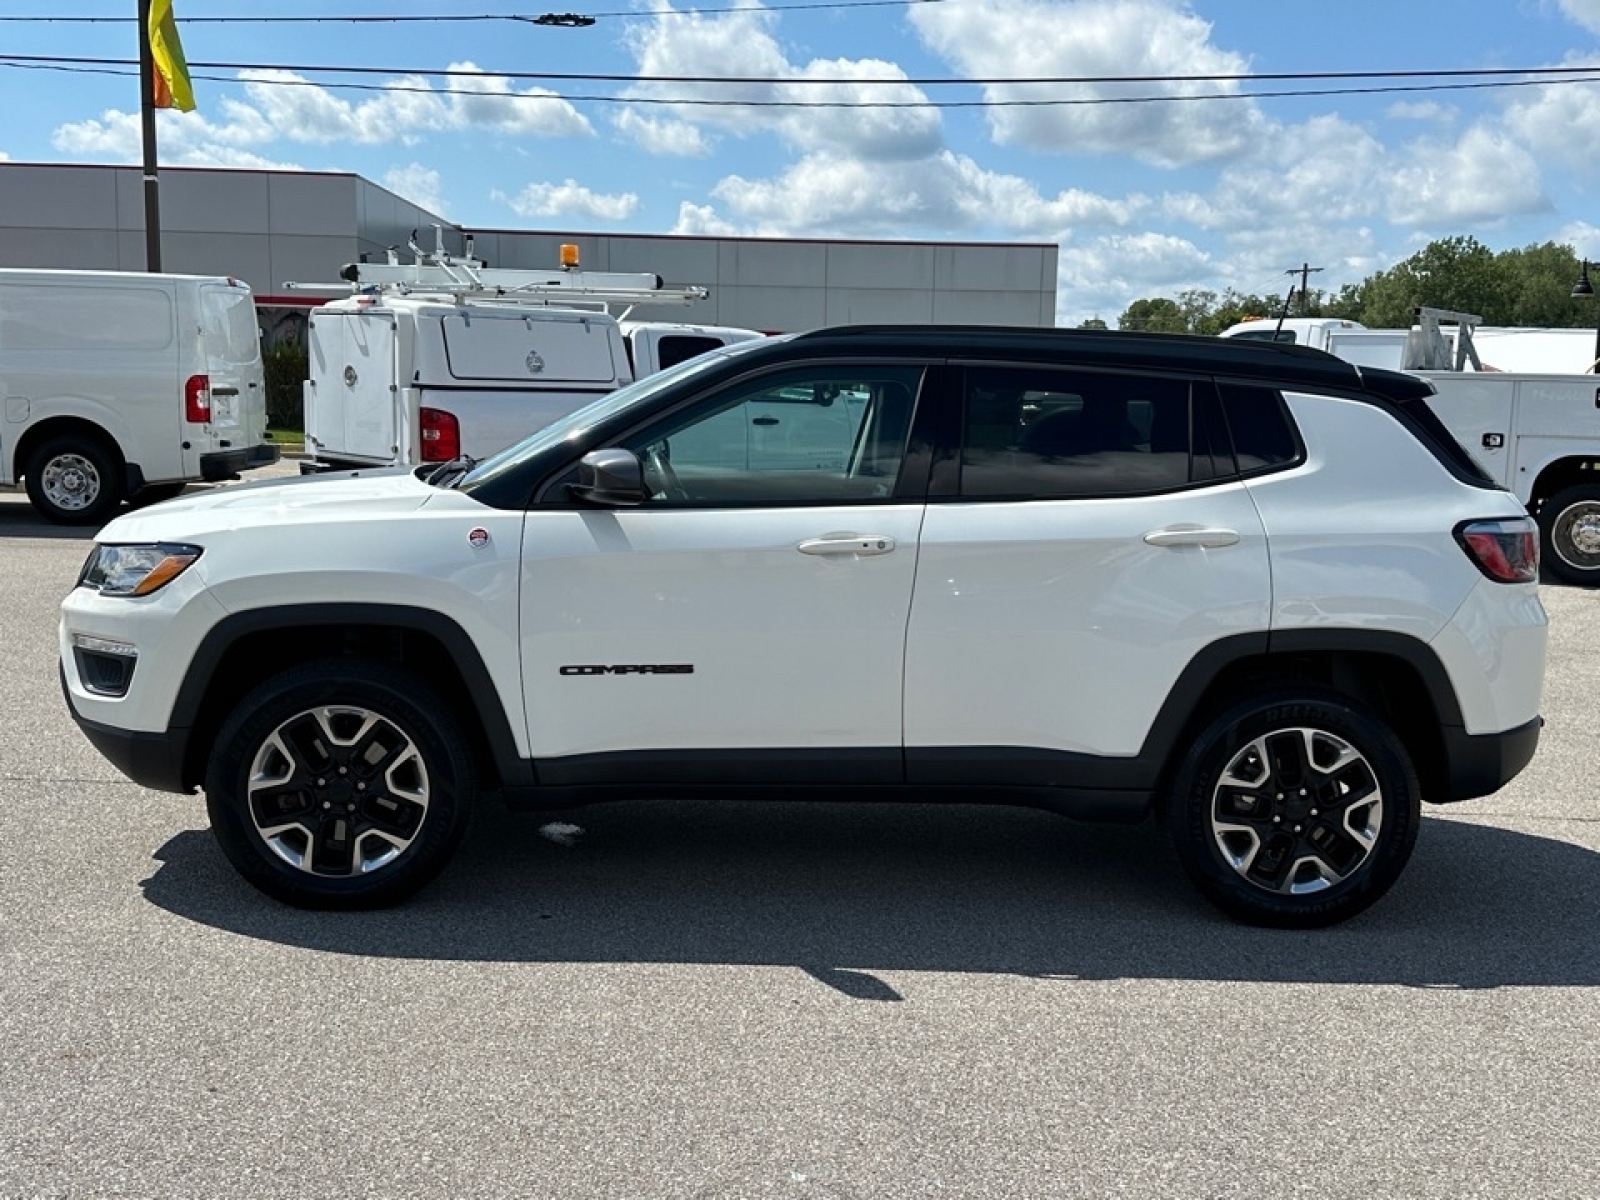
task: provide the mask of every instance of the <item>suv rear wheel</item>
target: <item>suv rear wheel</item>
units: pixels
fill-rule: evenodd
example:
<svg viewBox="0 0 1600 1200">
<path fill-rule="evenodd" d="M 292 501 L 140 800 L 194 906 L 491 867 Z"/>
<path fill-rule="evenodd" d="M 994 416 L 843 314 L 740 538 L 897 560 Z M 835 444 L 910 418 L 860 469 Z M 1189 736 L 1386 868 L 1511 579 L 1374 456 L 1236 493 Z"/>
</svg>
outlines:
<svg viewBox="0 0 1600 1200">
<path fill-rule="evenodd" d="M 1374 713 L 1337 693 L 1299 690 L 1267 693 L 1242 701 L 1220 715 L 1200 734 L 1177 773 L 1168 808 L 1170 831 L 1184 868 L 1205 896 L 1233 917 L 1254 924 L 1293 928 L 1323 927 L 1355 915 L 1383 896 L 1410 858 L 1420 819 L 1420 788 L 1405 748 Z"/>
<path fill-rule="evenodd" d="M 460 841 L 475 794 L 474 763 L 444 701 L 404 672 L 383 664 L 343 660 L 303 665 L 267 680 L 242 700 L 218 733 L 204 788 L 213 832 L 228 859 L 257 889 L 297 907 L 332 909 L 368 908 L 399 902 L 438 874 Z"/>
</svg>

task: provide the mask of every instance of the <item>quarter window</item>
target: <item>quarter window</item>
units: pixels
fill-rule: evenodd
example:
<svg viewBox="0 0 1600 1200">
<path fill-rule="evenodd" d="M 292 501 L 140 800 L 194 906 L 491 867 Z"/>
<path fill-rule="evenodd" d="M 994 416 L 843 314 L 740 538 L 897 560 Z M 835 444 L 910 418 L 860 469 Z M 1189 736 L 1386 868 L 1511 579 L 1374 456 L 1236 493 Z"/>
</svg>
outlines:
<svg viewBox="0 0 1600 1200">
<path fill-rule="evenodd" d="M 1009 368 L 968 370 L 960 493 L 972 498 L 1081 497 L 1142 494 L 1179 488 L 1224 472 L 1207 439 L 1202 468 L 1191 473 L 1190 381 L 1177 378 Z"/>
<path fill-rule="evenodd" d="M 903 460 L 922 369 L 912 367 L 852 368 L 817 367 L 788 371 L 736 386 L 623 442 L 642 459 L 654 503 L 670 505 L 762 506 L 797 503 L 842 503 L 886 499 L 893 494 Z"/>
<path fill-rule="evenodd" d="M 1270 388 L 1225 382 L 1218 386 L 1240 473 L 1249 474 L 1282 466 L 1297 461 L 1300 455 L 1299 445 L 1286 408 L 1278 391 Z"/>
</svg>

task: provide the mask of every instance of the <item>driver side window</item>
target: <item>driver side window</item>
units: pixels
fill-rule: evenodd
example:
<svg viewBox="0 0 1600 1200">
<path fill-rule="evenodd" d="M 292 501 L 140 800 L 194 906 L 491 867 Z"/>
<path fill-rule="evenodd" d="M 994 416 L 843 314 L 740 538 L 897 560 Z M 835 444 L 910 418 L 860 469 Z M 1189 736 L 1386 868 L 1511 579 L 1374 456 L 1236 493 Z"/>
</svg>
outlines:
<svg viewBox="0 0 1600 1200">
<path fill-rule="evenodd" d="M 868 501 L 892 496 L 904 456 L 922 370 L 915 367 L 820 366 L 789 371 L 743 382 L 659 423 L 622 444 L 640 457 L 653 504 L 699 506 L 757 506 Z"/>
</svg>

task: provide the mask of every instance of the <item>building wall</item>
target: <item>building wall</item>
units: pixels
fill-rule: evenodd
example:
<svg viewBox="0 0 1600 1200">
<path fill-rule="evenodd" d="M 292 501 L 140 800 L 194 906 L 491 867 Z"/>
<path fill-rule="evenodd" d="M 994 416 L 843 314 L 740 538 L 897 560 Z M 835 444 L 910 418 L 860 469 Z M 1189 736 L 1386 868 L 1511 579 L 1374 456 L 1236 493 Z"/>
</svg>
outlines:
<svg viewBox="0 0 1600 1200">
<path fill-rule="evenodd" d="M 473 233 L 473 253 L 498 268 L 546 269 L 558 265 L 561 243 L 576 243 L 585 270 L 655 273 L 671 285 L 706 285 L 711 297 L 693 306 L 640 307 L 635 317 L 741 326 L 779 333 L 842 323 L 914 322 L 1053 325 L 1058 249 L 1054 244 L 809 241 L 495 230 Z M 287 282 L 337 282 L 339 268 L 363 255 L 380 262 L 390 246 L 410 262 L 409 239 L 432 251 L 434 224 L 446 224 L 446 248 L 456 254 L 464 249 L 461 230 L 385 189 L 353 174 L 163 168 L 160 178 L 163 269 L 172 272 L 233 275 L 248 282 L 259 297 L 292 297 Z M 142 175 L 133 167 L 43 165 L 0 162 L 0 266 L 144 271 L 146 265 Z"/>
</svg>

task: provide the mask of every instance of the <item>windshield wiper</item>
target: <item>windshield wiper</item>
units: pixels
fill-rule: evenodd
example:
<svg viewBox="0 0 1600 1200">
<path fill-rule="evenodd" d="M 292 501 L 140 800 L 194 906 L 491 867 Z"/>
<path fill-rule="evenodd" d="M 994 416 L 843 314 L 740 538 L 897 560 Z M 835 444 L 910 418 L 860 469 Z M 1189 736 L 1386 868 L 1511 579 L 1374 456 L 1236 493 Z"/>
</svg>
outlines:
<svg viewBox="0 0 1600 1200">
<path fill-rule="evenodd" d="M 441 463 L 422 476 L 423 481 L 434 486 L 444 488 L 452 486 L 468 473 L 476 464 L 478 460 L 470 456 L 463 455 L 447 462 Z"/>
</svg>

